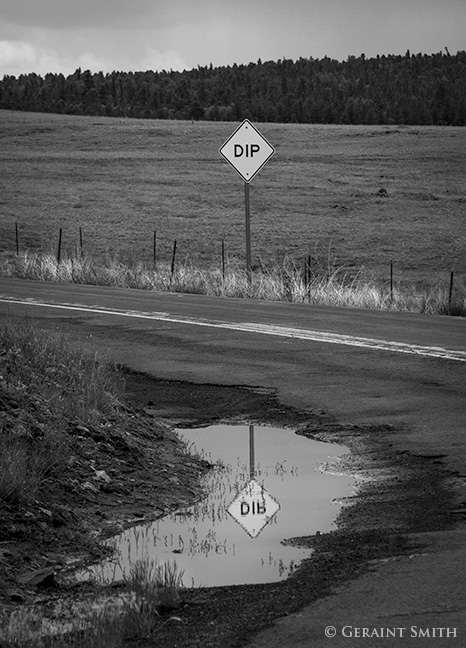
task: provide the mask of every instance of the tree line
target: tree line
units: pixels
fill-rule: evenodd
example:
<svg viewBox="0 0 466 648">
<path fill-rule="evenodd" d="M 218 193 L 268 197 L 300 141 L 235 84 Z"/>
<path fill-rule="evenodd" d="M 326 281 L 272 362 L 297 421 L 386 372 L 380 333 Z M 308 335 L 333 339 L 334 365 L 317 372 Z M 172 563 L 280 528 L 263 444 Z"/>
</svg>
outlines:
<svg viewBox="0 0 466 648">
<path fill-rule="evenodd" d="M 466 51 L 452 55 L 447 51 L 433 54 L 378 55 L 372 58 L 349 56 L 345 62 L 326 57 L 321 59 L 304 58 L 294 61 L 289 59 L 219 67 L 208 66 L 182 71 L 162 71 L 95 73 L 79 68 L 69 76 L 49 73 L 42 77 L 34 73 L 17 77 L 5 75 L 0 83 L 0 108 L 13 110 L 158 119 L 240 121 L 245 118 L 260 122 L 366 124 L 466 125 Z"/>
</svg>

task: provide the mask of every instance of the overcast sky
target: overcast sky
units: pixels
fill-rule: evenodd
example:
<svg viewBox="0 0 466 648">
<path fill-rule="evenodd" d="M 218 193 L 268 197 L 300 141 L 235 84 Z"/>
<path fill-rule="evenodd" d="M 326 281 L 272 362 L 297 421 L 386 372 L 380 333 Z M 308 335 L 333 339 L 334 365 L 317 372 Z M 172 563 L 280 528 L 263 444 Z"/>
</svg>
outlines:
<svg viewBox="0 0 466 648">
<path fill-rule="evenodd" d="M 0 79 L 6 74 L 61 72 L 69 75 L 78 67 L 98 72 L 174 69 L 179 70 L 212 64 L 216 66 L 289 58 L 330 57 L 345 61 L 349 55 L 405 54 L 406 50 L 430 54 L 448 48 L 451 54 L 466 49 L 466 0 L 0 0 Z"/>
</svg>

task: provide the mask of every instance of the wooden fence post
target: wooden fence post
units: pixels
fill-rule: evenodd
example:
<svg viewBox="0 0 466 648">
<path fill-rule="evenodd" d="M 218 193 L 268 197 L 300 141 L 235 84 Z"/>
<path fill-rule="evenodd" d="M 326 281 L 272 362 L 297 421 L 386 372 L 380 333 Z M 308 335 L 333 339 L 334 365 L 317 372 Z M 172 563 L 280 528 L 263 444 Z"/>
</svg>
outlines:
<svg viewBox="0 0 466 648">
<path fill-rule="evenodd" d="M 62 234 L 62 228 L 60 228 L 59 233 L 59 237 L 57 253 L 57 263 L 59 266 L 60 262 L 61 254 Z"/>
<path fill-rule="evenodd" d="M 175 268 L 175 261 L 176 253 L 177 241 L 175 238 L 174 243 L 172 256 L 171 267 L 171 277 L 172 279 L 174 274 Z"/>
<path fill-rule="evenodd" d="M 454 273 L 455 272 L 451 271 L 450 276 L 449 295 L 448 301 L 449 305 L 450 310 L 451 309 L 452 301 L 453 290 L 454 280 Z"/>
</svg>

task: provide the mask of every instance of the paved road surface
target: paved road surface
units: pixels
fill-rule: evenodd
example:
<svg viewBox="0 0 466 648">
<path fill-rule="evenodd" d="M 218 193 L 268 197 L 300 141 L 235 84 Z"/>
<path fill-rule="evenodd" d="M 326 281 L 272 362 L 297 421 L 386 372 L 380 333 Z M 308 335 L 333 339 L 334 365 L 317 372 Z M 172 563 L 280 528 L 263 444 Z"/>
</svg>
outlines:
<svg viewBox="0 0 466 648">
<path fill-rule="evenodd" d="M 403 424 L 405 432 L 390 439 L 395 448 L 421 455 L 443 455 L 444 466 L 458 475 L 459 498 L 466 502 L 466 323 L 465 319 L 239 300 L 72 285 L 0 279 L 0 315 L 25 314 L 72 328 L 81 334 L 92 334 L 96 342 L 129 367 L 165 378 L 217 384 L 262 386 L 277 389 L 281 402 L 302 409 L 313 408 L 327 411 L 344 423 L 359 424 L 378 423 Z M 392 640 L 392 645 L 466 646 L 466 531 L 460 527 L 457 531 L 429 534 L 427 554 L 384 563 L 360 579 L 345 585 L 339 593 L 279 623 L 273 632 L 263 632 L 251 646 L 377 646 L 381 637 L 343 637 L 342 626 L 365 627 L 408 628 Z M 456 627 L 456 638 L 439 632 L 423 638 L 410 628 Z M 335 638 L 325 638 L 324 629 L 333 622 L 338 632 Z"/>
</svg>

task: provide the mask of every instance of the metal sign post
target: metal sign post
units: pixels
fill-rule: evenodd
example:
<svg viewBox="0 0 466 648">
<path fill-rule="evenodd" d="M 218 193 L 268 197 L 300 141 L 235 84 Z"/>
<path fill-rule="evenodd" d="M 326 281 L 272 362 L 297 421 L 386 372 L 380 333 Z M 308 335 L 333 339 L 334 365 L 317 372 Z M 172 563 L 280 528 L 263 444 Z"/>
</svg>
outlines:
<svg viewBox="0 0 466 648">
<path fill-rule="evenodd" d="M 250 212 L 249 183 L 276 151 L 247 118 L 232 134 L 218 151 L 237 172 L 245 182 L 245 209 L 246 231 L 246 268 L 249 281 L 251 280 L 251 259 Z"/>
<path fill-rule="evenodd" d="M 245 221 L 246 243 L 246 269 L 249 283 L 251 280 L 251 246 L 250 223 L 250 187 L 248 182 L 245 182 Z"/>
</svg>

